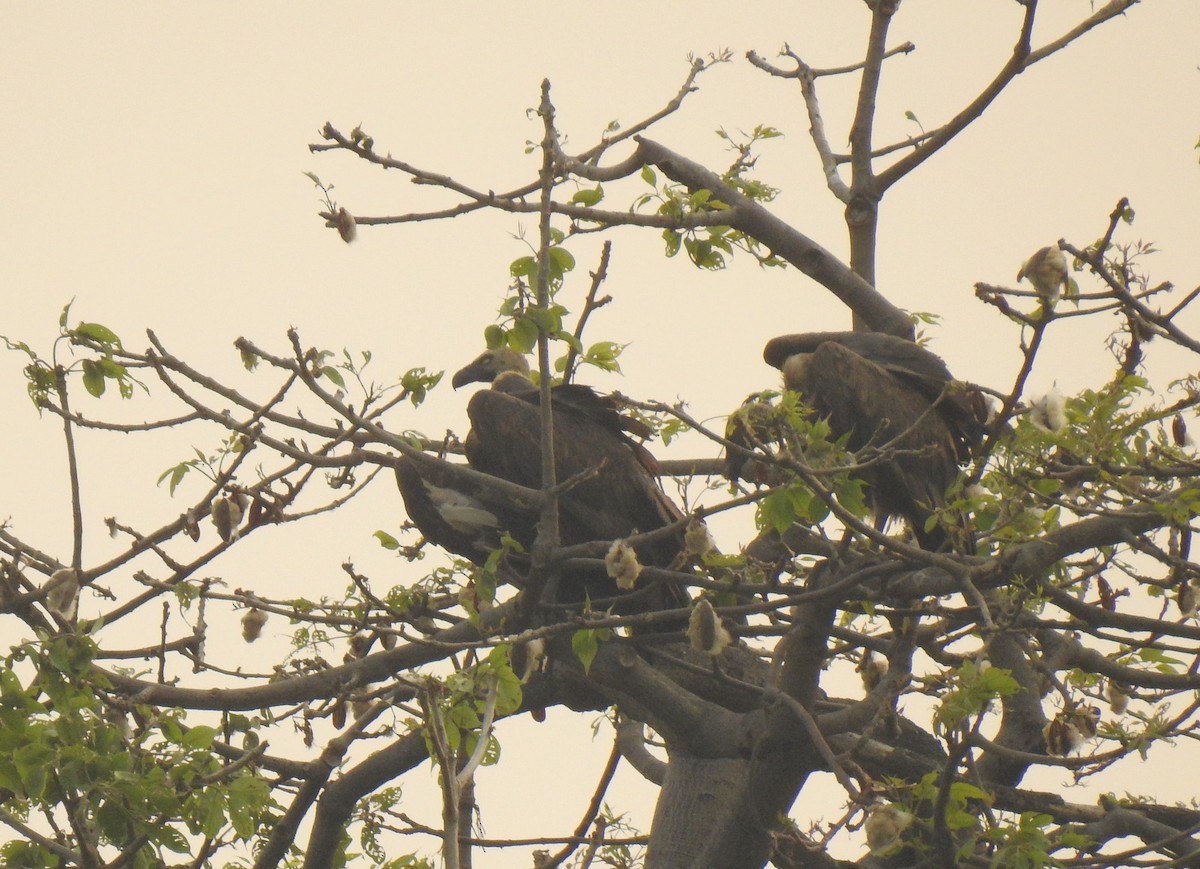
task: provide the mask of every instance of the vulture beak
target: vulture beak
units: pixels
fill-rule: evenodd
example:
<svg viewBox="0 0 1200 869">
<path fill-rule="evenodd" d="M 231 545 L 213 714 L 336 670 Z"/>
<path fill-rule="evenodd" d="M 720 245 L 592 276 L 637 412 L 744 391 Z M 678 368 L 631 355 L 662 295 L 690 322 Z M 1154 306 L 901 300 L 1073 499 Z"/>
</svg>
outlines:
<svg viewBox="0 0 1200 869">
<path fill-rule="evenodd" d="M 455 373 L 452 379 L 452 387 L 456 390 L 468 384 L 478 382 L 487 383 L 491 381 L 496 373 L 491 367 L 489 354 L 485 353 Z"/>
</svg>

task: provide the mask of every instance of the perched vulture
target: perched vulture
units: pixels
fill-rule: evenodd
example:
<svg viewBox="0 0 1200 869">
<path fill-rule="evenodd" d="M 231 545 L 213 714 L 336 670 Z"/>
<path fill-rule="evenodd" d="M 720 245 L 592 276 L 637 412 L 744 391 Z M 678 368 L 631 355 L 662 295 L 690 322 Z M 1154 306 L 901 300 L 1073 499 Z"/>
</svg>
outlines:
<svg viewBox="0 0 1200 869">
<path fill-rule="evenodd" d="M 642 422 L 622 414 L 616 401 L 578 384 L 554 386 L 552 395 L 557 483 L 579 478 L 559 496 L 560 543 L 565 546 L 594 541 L 610 541 L 661 528 L 679 520 L 683 515 L 658 485 L 653 457 L 629 435 L 648 436 L 649 430 Z M 491 384 L 470 397 L 467 408 L 472 427 L 464 443 L 468 464 L 474 470 L 533 489 L 541 488 L 540 423 L 540 392 L 530 378 L 525 357 L 506 349 L 488 350 L 452 377 L 455 389 L 475 381 Z M 503 529 L 528 548 L 536 537 L 537 511 L 520 506 L 484 486 L 465 486 L 412 459 L 400 459 L 396 476 L 411 519 L 428 539 L 464 557 L 480 562 L 496 544 Z M 613 597 L 618 593 L 614 581 L 601 571 L 596 575 L 563 579 L 563 602 L 578 602 L 585 592 L 593 599 Z M 642 565 L 669 567 L 683 548 L 683 529 L 667 537 L 635 547 Z M 648 609 L 686 606 L 686 597 L 672 589 L 641 607 Z"/>
<path fill-rule="evenodd" d="M 983 434 L 982 415 L 963 385 L 955 382 L 942 359 L 914 342 L 882 333 L 862 332 L 827 332 L 781 336 L 770 341 L 764 349 L 764 360 L 782 371 L 785 388 L 796 391 L 818 413 L 827 418 L 834 437 L 847 436 L 847 447 L 855 452 L 869 445 L 881 447 L 899 437 L 895 448 L 903 452 L 887 462 L 864 469 L 861 473 L 873 514 L 881 524 L 896 516 L 907 519 L 921 547 L 934 551 L 947 545 L 946 531 L 937 525 L 926 531 L 925 522 L 945 501 L 946 490 L 956 479 L 960 466 L 978 445 Z"/>
</svg>

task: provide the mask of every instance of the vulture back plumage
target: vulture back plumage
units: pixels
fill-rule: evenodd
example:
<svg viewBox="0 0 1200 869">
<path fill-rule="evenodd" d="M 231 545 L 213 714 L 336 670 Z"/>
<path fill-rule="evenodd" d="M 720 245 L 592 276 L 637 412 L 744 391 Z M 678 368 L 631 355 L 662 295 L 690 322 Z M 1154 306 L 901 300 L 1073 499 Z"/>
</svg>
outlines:
<svg viewBox="0 0 1200 869">
<path fill-rule="evenodd" d="M 845 437 L 851 451 L 893 442 L 898 453 L 891 460 L 863 469 L 861 476 L 868 486 L 868 503 L 880 523 L 896 515 L 908 520 L 921 547 L 934 551 L 948 544 L 946 531 L 938 525 L 926 530 L 925 524 L 934 511 L 945 506 L 945 491 L 957 478 L 960 464 L 967 461 L 983 436 L 979 410 L 961 384 L 956 383 L 941 358 L 911 341 L 880 333 L 858 332 L 825 332 L 781 336 L 769 342 L 763 352 L 766 361 L 783 372 L 785 386 L 800 393 L 806 403 L 827 419 L 835 437 Z"/>
<path fill-rule="evenodd" d="M 649 435 L 649 429 L 639 421 L 621 413 L 616 400 L 579 384 L 567 384 L 551 389 L 557 483 L 573 481 L 559 496 L 560 543 L 566 546 L 596 541 L 613 540 L 662 528 L 684 516 L 658 485 L 653 457 L 628 435 Z M 466 408 L 472 425 L 463 445 L 470 468 L 534 490 L 542 486 L 540 391 L 530 379 L 523 358 L 506 350 L 489 350 L 452 377 L 455 388 L 477 381 L 491 384 L 472 395 Z M 497 524 L 528 548 L 536 536 L 537 511 L 506 507 L 476 491 L 464 493 L 474 498 L 483 511 L 497 515 Z M 618 594 L 612 579 L 592 572 L 564 578 L 560 595 L 564 602 L 578 602 L 585 594 L 594 599 Z M 669 567 L 682 550 L 682 530 L 635 548 L 642 565 Z M 479 550 L 478 540 L 464 547 L 464 536 L 446 531 L 444 520 L 424 525 L 410 507 L 409 514 L 428 539 L 469 558 L 462 549 Z M 415 502 L 439 482 L 417 466 L 416 481 L 406 468 Z M 686 596 L 672 588 L 646 603 L 644 608 L 653 609 L 686 605 Z M 494 532 L 482 534 L 483 541 L 499 536 Z M 402 494 L 407 481 L 400 480 Z M 444 509 L 437 520 L 447 517 Z"/>
</svg>

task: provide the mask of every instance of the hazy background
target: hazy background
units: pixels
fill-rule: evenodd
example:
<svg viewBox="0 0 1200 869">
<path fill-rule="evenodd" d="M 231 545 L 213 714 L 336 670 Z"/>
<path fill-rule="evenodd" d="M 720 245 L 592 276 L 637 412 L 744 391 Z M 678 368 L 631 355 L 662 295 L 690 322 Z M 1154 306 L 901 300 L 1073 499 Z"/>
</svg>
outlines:
<svg viewBox="0 0 1200 869">
<path fill-rule="evenodd" d="M 481 189 L 507 190 L 532 180 L 541 157 L 523 151 L 542 131 L 528 112 L 548 76 L 568 150 L 587 149 L 613 119 L 627 126 L 662 107 L 688 71 L 686 55 L 732 48 L 736 60 L 707 72 L 681 112 L 648 135 L 718 170 L 733 159 L 713 132 L 771 124 L 787 134 L 761 146 L 757 175 L 784 190 L 771 209 L 838 255 L 846 252 L 842 207 L 824 188 L 796 83 L 767 77 L 743 61 L 748 48 L 771 60 L 785 41 L 815 67 L 860 60 L 868 16 L 863 3 L 825 1 L 782 4 L 673 3 L 439 4 L 7 4 L 0 8 L 3 209 L 0 213 L 0 333 L 48 351 L 62 306 L 74 297 L 72 319 L 103 322 L 140 350 L 150 326 L 175 354 L 260 396 L 273 381 L 243 374 L 231 343 L 239 334 L 286 353 L 285 328 L 297 326 L 306 345 L 373 351 L 379 381 L 417 365 L 452 370 L 474 355 L 506 286 L 508 262 L 529 251 L 516 234 L 536 235 L 536 219 L 496 214 L 399 227 L 363 228 L 349 247 L 315 215 L 322 203 L 305 170 L 336 186 L 334 197 L 356 215 L 398 214 L 453 201 L 339 154 L 313 155 L 306 149 L 327 119 L 346 132 L 360 122 L 381 151 Z M 1193 0 L 1149 0 L 1023 75 L 960 140 L 892 191 L 883 204 L 878 261 L 879 288 L 903 308 L 940 313 L 932 344 L 959 377 L 1006 389 L 1018 365 L 1014 329 L 972 297 L 974 281 L 1009 284 L 1028 253 L 1063 236 L 1081 247 L 1099 236 L 1117 199 L 1129 195 L 1139 219 L 1122 237 L 1155 240 L 1163 250 L 1147 263 L 1157 279 L 1194 286 L 1200 177 L 1194 147 L 1200 133 L 1199 8 Z M 780 332 L 847 327 L 847 314 L 829 294 L 794 270 L 761 270 L 746 256 L 719 273 L 700 273 L 683 258 L 665 260 L 657 232 L 610 232 L 614 250 L 607 291 L 618 300 L 593 320 L 591 338 L 627 342 L 623 380 L 587 372 L 584 380 L 646 398 L 686 398 L 701 419 L 723 415 L 748 392 L 777 383 L 759 355 L 764 340 Z M 877 144 L 919 132 L 903 113 L 934 129 L 978 92 L 1008 56 L 1022 10 L 1013 0 L 911 0 L 897 14 L 888 44 L 915 41 L 917 52 L 887 62 L 878 113 Z M 270 594 L 338 594 L 345 581 L 337 566 L 347 556 L 384 586 L 418 574 L 376 548 L 370 533 L 404 521 L 391 481 L 380 481 L 351 519 L 316 526 L 299 540 L 257 533 L 220 574 L 230 584 Z M 538 785 L 580 755 L 580 793 L 589 793 L 608 744 L 553 715 L 547 725 L 505 724 L 505 766 L 479 776 L 487 835 L 536 835 L 568 830 L 586 800 L 544 796 Z M 0 459 L 0 515 L 36 546 L 69 561 L 70 515 L 58 424 L 38 417 L 25 396 L 20 354 L 0 355 L 0 396 L 7 448 Z M 90 435 L 80 439 L 89 533 L 84 564 L 94 564 L 117 546 L 102 535 L 104 515 L 150 529 L 178 514 L 182 501 L 153 486 L 163 469 L 216 442 L 216 430 L 194 431 L 173 440 Z M 1103 381 L 1110 361 L 1102 341 L 1113 322 L 1057 326 L 1030 388 L 1074 391 Z M 464 397 L 446 388 L 401 423 L 433 435 L 465 430 Z M 828 133 L 835 149 L 844 145 L 856 79 L 819 81 Z M 1035 42 L 1053 38 L 1090 11 L 1087 0 L 1046 0 Z M 76 408 L 95 415 L 148 419 L 156 406 L 81 396 Z M 579 264 L 567 298 L 580 299 L 603 238 L 592 236 L 570 243 Z M 237 641 L 211 652 L 249 665 L 267 652 Z M 606 205 L 619 209 L 644 189 L 610 187 Z M 803 823 L 826 809 L 803 799 L 793 813 Z M 1151 349 L 1151 372 L 1184 374 Z M 264 643 L 282 649 L 282 625 L 270 623 Z M 498 788 L 513 788 L 520 798 L 488 802 Z M 85 596 L 84 614 L 104 609 Z"/>
</svg>

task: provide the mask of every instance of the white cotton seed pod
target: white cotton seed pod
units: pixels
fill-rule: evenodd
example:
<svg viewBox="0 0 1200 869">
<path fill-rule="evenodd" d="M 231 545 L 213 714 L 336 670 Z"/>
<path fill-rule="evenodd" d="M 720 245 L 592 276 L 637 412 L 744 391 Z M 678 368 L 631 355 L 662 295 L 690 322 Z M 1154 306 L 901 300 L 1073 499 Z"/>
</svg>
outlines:
<svg viewBox="0 0 1200 869">
<path fill-rule="evenodd" d="M 80 589 L 77 572 L 72 568 L 63 568 L 54 572 L 47 581 L 45 602 L 47 607 L 66 621 L 73 621 L 77 615 L 79 593 Z"/>
<path fill-rule="evenodd" d="M 715 542 L 712 537 L 705 522 L 698 518 L 694 517 L 688 522 L 684 536 L 685 552 L 689 555 L 703 557 L 715 548 Z"/>
<path fill-rule="evenodd" d="M 1058 433 L 1064 430 L 1068 424 L 1065 409 L 1065 399 L 1055 386 L 1032 405 L 1030 412 L 1030 421 L 1039 428 L 1054 433 Z"/>
<path fill-rule="evenodd" d="M 722 623 L 720 618 L 711 604 L 706 598 L 700 598 L 692 608 L 687 631 L 688 638 L 693 648 L 700 652 L 715 656 L 720 654 L 732 641 L 732 636 Z"/>
<path fill-rule="evenodd" d="M 1072 714 L 1071 720 L 1082 737 L 1081 741 L 1094 738 L 1096 736 L 1101 718 L 1101 710 L 1095 706 L 1078 707 Z"/>
<path fill-rule="evenodd" d="M 633 589 L 641 572 L 642 567 L 638 561 L 636 552 L 624 539 L 614 540 L 605 557 L 605 564 L 608 575 L 615 580 L 618 589 L 625 591 Z"/>
<path fill-rule="evenodd" d="M 874 689 L 888 672 L 889 663 L 885 657 L 875 655 L 869 651 L 865 651 L 857 667 L 864 687 L 868 692 Z"/>
<path fill-rule="evenodd" d="M 219 499 L 213 503 L 211 518 L 222 540 L 226 542 L 231 542 L 237 540 L 239 533 L 239 526 L 243 517 L 244 507 L 243 500 L 244 496 L 231 495 Z"/>
<path fill-rule="evenodd" d="M 339 207 L 335 216 L 335 225 L 340 236 L 344 242 L 349 243 L 355 240 L 357 231 L 355 217 L 343 207 Z"/>
<path fill-rule="evenodd" d="M 1079 749 L 1085 741 L 1084 737 L 1069 715 L 1061 712 L 1042 729 L 1048 754 L 1056 756 L 1065 756 Z"/>
<path fill-rule="evenodd" d="M 1040 248 L 1023 265 L 1017 275 L 1017 280 L 1026 279 L 1033 285 L 1038 295 L 1047 307 L 1051 307 L 1057 302 L 1068 282 L 1069 273 L 1067 260 L 1060 248 L 1056 245 Z"/>
<path fill-rule="evenodd" d="M 539 670 L 544 654 L 544 640 L 537 638 L 526 641 L 513 643 L 509 648 L 509 656 L 511 668 L 522 684 L 527 683 L 532 676 Z"/>
<path fill-rule="evenodd" d="M 904 830 L 912 824 L 915 816 L 889 803 L 883 803 L 875 806 L 870 810 L 864 825 L 867 841 L 872 854 L 879 854 L 889 852 L 899 843 Z"/>
<path fill-rule="evenodd" d="M 268 614 L 263 610 L 252 607 L 246 611 L 241 620 L 243 638 L 248 644 L 256 641 L 261 635 L 262 630 L 268 619 Z"/>
</svg>

